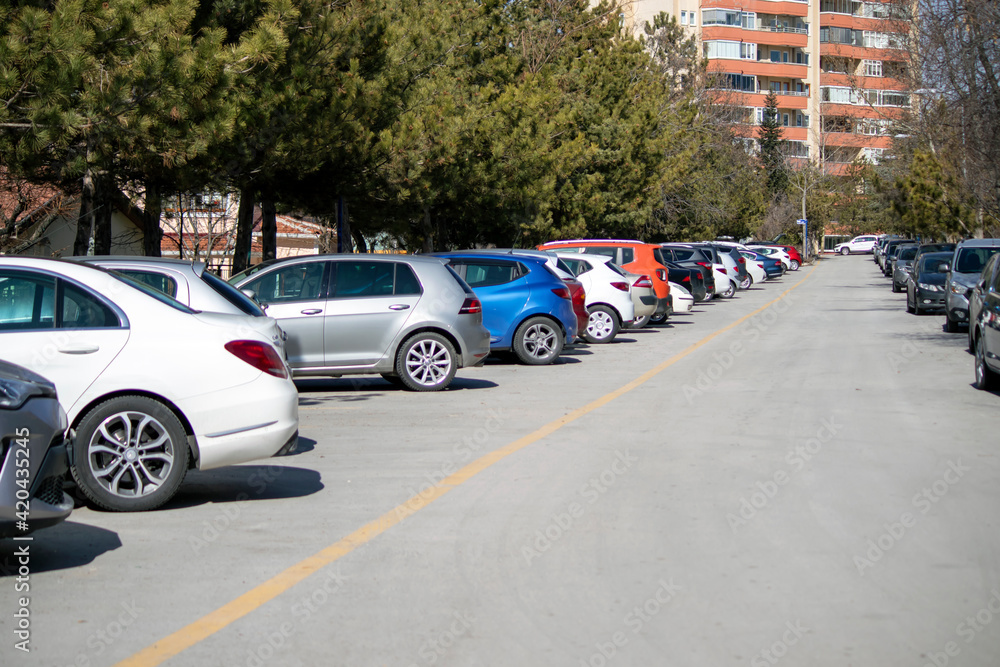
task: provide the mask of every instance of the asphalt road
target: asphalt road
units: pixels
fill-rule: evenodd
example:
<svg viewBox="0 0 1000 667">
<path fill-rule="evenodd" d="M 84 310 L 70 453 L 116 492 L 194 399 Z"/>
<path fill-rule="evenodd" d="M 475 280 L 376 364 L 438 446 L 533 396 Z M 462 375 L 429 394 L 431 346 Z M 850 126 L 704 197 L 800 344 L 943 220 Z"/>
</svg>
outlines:
<svg viewBox="0 0 1000 667">
<path fill-rule="evenodd" d="M 38 533 L 30 547 L 30 592 L 17 592 L 15 544 L 0 542 L 0 665 L 336 666 L 775 665 L 997 665 L 1000 661 L 1000 493 L 997 456 L 999 395 L 976 391 L 965 336 L 944 334 L 941 317 L 908 315 L 868 256 L 833 257 L 727 301 L 701 304 L 666 327 L 623 333 L 614 345 L 577 348 L 552 367 L 527 367 L 499 361 L 461 372 L 449 391 L 430 395 L 401 391 L 376 378 L 301 382 L 302 450 L 290 457 L 191 475 L 175 500 L 162 511 L 124 515 L 77 509 L 66 524 Z M 14 612 L 22 595 L 30 595 L 30 654 L 16 649 Z"/>
</svg>

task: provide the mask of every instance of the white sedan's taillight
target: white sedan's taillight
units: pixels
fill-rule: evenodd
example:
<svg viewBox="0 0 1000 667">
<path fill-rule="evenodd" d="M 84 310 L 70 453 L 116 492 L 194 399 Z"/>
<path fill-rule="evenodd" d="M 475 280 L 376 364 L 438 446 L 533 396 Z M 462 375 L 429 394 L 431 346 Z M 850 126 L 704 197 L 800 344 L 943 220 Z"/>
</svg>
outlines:
<svg viewBox="0 0 1000 667">
<path fill-rule="evenodd" d="M 280 378 L 287 378 L 288 374 L 285 365 L 273 347 L 267 344 L 251 340 L 238 340 L 225 343 L 225 348 L 231 353 L 240 359 L 261 371 Z"/>
</svg>

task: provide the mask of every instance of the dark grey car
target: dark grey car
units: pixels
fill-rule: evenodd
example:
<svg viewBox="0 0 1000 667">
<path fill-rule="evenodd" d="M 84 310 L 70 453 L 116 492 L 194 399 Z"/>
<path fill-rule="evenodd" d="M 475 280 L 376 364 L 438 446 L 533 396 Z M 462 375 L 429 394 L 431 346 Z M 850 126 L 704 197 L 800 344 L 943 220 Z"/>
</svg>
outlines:
<svg viewBox="0 0 1000 667">
<path fill-rule="evenodd" d="M 0 361 L 0 538 L 25 535 L 36 530 L 54 525 L 66 519 L 73 509 L 73 501 L 63 490 L 63 479 L 68 469 L 66 444 L 64 438 L 67 428 L 66 416 L 57 399 L 55 386 L 43 377 L 18 365 Z"/>
<path fill-rule="evenodd" d="M 472 290 L 440 257 L 374 254 L 335 254 L 306 256 L 263 262 L 231 278 L 230 283 L 252 294 L 279 323 L 287 336 L 285 353 L 294 377 L 376 374 L 412 390 L 427 391 L 443 389 L 452 381 L 457 368 L 482 364 L 491 349 L 489 333 L 482 323 L 482 305 Z"/>
<path fill-rule="evenodd" d="M 970 323 L 970 305 L 969 296 L 990 257 L 1000 251 L 1000 239 L 973 239 L 959 243 L 954 252 L 945 284 L 946 309 L 945 314 L 945 330 L 952 333 L 957 332 L 960 325 Z"/>
<path fill-rule="evenodd" d="M 918 249 L 918 245 L 906 245 L 900 247 L 893 262 L 892 281 L 892 292 L 897 293 L 902 292 L 906 287 L 907 281 L 914 259 L 917 255 Z"/>
</svg>

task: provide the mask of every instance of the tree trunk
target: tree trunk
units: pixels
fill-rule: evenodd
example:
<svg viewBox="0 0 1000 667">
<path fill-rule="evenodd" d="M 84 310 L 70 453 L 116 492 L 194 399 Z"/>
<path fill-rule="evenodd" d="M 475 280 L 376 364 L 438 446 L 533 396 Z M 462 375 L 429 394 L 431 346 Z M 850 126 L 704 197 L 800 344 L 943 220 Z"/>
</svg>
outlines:
<svg viewBox="0 0 1000 667">
<path fill-rule="evenodd" d="M 347 205 L 343 197 L 339 197 L 337 207 L 337 253 L 352 253 L 354 249 L 352 242 L 352 236 L 349 218 L 347 209 Z"/>
<path fill-rule="evenodd" d="M 94 255 L 110 255 L 112 244 L 112 217 L 113 201 L 111 195 L 111 186 L 106 175 L 101 174 L 96 178 L 94 217 Z"/>
<path fill-rule="evenodd" d="M 236 238 L 233 261 L 232 276 L 250 266 L 250 260 L 252 240 L 254 201 L 254 191 L 250 186 L 244 186 L 240 192 L 240 199 L 237 220 Z"/>
<path fill-rule="evenodd" d="M 84 256 L 89 254 L 91 241 L 94 225 L 94 201 L 95 197 L 93 172 L 88 168 L 82 177 L 80 206 L 73 252 L 73 256 Z"/>
<path fill-rule="evenodd" d="M 163 233 L 160 224 L 162 212 L 162 197 L 159 183 L 147 183 L 144 202 L 144 222 L 143 255 L 153 257 L 161 257 L 161 242 Z"/>
<path fill-rule="evenodd" d="M 358 253 L 365 253 L 369 252 L 366 241 L 360 231 L 360 230 L 352 227 L 351 232 L 352 236 L 355 242 L 355 248 Z"/>
<path fill-rule="evenodd" d="M 424 206 L 423 229 L 423 251 L 426 253 L 434 252 L 434 228 L 432 223 L 430 207 L 426 205 Z"/>
<path fill-rule="evenodd" d="M 261 205 L 262 211 L 261 233 L 262 245 L 262 257 L 264 261 L 276 258 L 277 254 L 276 206 L 272 196 L 267 196 L 262 199 Z"/>
</svg>

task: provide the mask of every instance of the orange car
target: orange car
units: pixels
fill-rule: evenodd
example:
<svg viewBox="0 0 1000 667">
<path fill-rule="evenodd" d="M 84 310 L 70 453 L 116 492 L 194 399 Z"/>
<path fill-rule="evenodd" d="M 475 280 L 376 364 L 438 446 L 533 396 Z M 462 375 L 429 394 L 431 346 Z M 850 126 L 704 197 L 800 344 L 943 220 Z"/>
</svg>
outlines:
<svg viewBox="0 0 1000 667">
<path fill-rule="evenodd" d="M 654 316 L 667 314 L 670 303 L 668 279 L 668 269 L 656 259 L 655 252 L 659 250 L 659 245 L 633 240 L 579 239 L 547 242 L 536 247 L 540 250 L 574 251 L 611 256 L 613 262 L 624 269 L 633 273 L 648 275 L 653 283 L 657 304 Z"/>
</svg>

